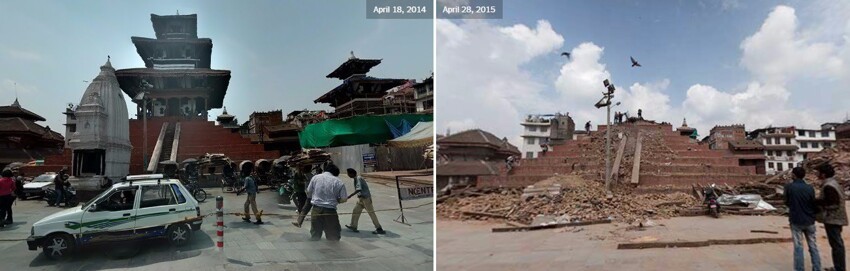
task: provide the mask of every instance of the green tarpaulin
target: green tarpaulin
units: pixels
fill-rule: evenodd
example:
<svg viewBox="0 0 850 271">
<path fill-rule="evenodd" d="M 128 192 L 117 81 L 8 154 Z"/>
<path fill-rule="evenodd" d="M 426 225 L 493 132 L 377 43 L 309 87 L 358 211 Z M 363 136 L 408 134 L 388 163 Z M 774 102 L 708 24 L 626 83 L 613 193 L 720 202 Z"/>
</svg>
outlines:
<svg viewBox="0 0 850 271">
<path fill-rule="evenodd" d="M 394 137 L 388 126 L 388 123 L 393 125 L 400 126 L 403 119 L 413 126 L 422 121 L 429 122 L 433 120 L 433 115 L 405 114 L 397 115 L 367 116 L 359 116 L 350 118 L 329 120 L 322 122 L 306 126 L 303 131 L 299 133 L 299 139 L 302 148 L 316 148 L 342 146 L 364 144 L 383 144 Z"/>
</svg>

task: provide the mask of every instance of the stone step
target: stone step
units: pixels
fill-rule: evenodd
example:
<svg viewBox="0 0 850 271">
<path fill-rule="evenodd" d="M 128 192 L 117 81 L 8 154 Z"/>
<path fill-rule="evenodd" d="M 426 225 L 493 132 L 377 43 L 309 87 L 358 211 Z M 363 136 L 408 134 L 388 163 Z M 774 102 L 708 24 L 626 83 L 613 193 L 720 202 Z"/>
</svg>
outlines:
<svg viewBox="0 0 850 271">
<path fill-rule="evenodd" d="M 692 173 L 721 174 L 755 174 L 755 167 L 745 167 L 734 165 L 712 165 L 708 166 L 704 165 L 674 164 L 669 165 L 657 164 L 641 164 L 641 173 L 663 173 L 667 174 L 676 173 Z"/>
<path fill-rule="evenodd" d="M 660 175 L 644 173 L 641 173 L 640 178 L 640 185 L 663 185 L 686 186 L 696 183 L 705 185 L 713 183 L 725 183 L 732 184 L 743 183 L 751 181 L 762 181 L 767 177 L 762 175 L 754 175 L 710 174 L 682 174 Z"/>
</svg>

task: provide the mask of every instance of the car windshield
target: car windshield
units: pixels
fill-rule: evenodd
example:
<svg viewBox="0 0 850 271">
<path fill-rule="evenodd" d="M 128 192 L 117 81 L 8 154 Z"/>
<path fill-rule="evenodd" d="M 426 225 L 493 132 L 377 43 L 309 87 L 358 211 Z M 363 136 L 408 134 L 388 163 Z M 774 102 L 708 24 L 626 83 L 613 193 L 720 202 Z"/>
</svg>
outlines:
<svg viewBox="0 0 850 271">
<path fill-rule="evenodd" d="M 54 178 L 57 175 L 53 174 L 42 174 L 34 179 L 32 182 L 52 182 Z"/>
</svg>

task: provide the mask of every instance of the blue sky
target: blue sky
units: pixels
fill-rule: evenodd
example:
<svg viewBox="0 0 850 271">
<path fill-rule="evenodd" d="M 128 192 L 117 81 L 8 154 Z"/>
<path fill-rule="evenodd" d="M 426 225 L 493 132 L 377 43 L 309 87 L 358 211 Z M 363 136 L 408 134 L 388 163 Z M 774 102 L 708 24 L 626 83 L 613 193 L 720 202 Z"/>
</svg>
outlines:
<svg viewBox="0 0 850 271">
<path fill-rule="evenodd" d="M 850 81 L 850 3 L 842 1 L 505 1 L 504 18 L 500 20 L 437 20 L 438 109 L 438 132 L 480 128 L 516 140 L 521 128 L 518 124 L 525 114 L 570 112 L 578 124 L 604 122 L 604 111 L 591 107 L 600 97 L 602 79 L 609 78 L 617 85 L 621 111 L 643 109 L 645 117 L 680 125 L 684 116 L 704 136 L 713 125 L 744 123 L 749 130 L 768 125 L 793 125 L 813 128 L 823 122 L 844 120 L 850 96 L 843 86 Z M 456 109 L 476 102 L 481 114 Z M 634 56 L 644 67 L 630 67 L 629 56 Z M 573 52 L 573 58 L 569 60 L 559 55 L 563 51 Z M 462 71 L 477 71 L 459 76 L 453 75 Z M 497 82 L 481 83 L 485 78 L 493 78 Z M 477 61 L 458 60 L 461 55 Z"/>
<path fill-rule="evenodd" d="M 284 114 L 297 109 L 331 109 L 323 104 L 314 104 L 312 100 L 339 84 L 338 80 L 323 77 L 348 58 L 350 50 L 362 58 L 383 58 L 383 63 L 371 71 L 374 76 L 422 80 L 431 74 L 433 59 L 433 22 L 429 20 L 365 20 L 365 1 L 332 1 L 89 1 L 0 1 L 0 104 L 11 104 L 15 95 L 15 83 L 21 104 L 49 120 L 45 123 L 55 130 L 64 122 L 63 110 L 68 102 L 78 103 L 89 81 L 96 76 L 107 55 L 111 55 L 115 69 L 145 67 L 130 40 L 130 36 L 155 37 L 149 14 L 172 15 L 179 10 L 180 14 L 198 14 L 198 35 L 213 40 L 212 69 L 231 69 L 232 77 L 224 103 L 230 113 L 245 122 L 251 112 L 283 109 Z M 213 119 L 221 110 L 212 110 L 211 115 Z"/>
</svg>

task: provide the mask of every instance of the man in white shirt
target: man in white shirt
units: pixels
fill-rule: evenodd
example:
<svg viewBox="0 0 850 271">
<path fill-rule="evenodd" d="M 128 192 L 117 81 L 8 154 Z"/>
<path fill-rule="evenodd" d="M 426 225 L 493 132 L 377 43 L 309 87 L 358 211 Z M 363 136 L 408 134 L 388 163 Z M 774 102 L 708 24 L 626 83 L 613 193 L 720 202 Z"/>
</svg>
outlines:
<svg viewBox="0 0 850 271">
<path fill-rule="evenodd" d="M 320 240 L 323 232 L 328 240 L 335 241 L 340 240 L 341 234 L 341 226 L 339 222 L 339 217 L 337 213 L 337 205 L 346 201 L 348 197 L 345 186 L 338 177 L 340 173 L 339 168 L 331 164 L 326 167 L 324 172 L 313 177 L 307 187 L 306 192 L 311 199 L 312 210 L 311 211 L 311 240 L 316 241 Z"/>
</svg>

